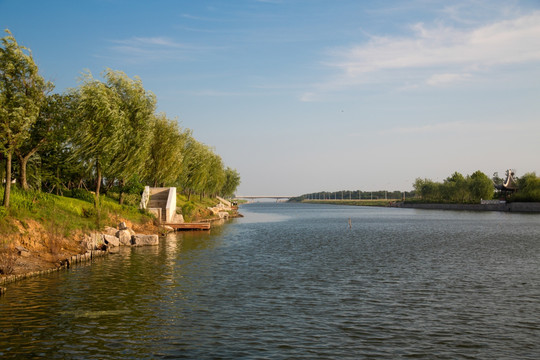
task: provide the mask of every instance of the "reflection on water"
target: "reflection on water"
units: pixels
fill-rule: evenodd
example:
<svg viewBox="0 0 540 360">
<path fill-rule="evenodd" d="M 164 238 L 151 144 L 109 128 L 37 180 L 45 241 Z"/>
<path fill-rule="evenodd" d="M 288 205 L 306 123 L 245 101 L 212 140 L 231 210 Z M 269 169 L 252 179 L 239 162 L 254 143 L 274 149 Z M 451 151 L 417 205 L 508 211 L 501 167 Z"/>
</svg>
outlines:
<svg viewBox="0 0 540 360">
<path fill-rule="evenodd" d="M 78 358 L 82 359 L 145 358 L 380 358 L 506 358 L 535 359 L 540 357 L 540 274 L 538 270 L 540 250 L 539 215 L 429 211 L 294 204 L 261 203 L 243 206 L 245 217 L 214 228 L 209 232 L 180 232 L 164 238 L 157 247 L 123 248 L 106 258 L 62 272 L 9 285 L 7 294 L 0 299 L 0 358 Z"/>
</svg>

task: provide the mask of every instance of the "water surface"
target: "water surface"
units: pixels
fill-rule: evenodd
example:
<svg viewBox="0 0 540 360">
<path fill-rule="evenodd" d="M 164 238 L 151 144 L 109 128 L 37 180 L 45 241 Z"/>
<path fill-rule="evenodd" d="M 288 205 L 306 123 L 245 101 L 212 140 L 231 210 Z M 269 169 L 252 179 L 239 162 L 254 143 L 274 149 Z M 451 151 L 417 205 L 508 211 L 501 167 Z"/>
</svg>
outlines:
<svg viewBox="0 0 540 360">
<path fill-rule="evenodd" d="M 208 232 L 187 232 L 163 239 L 158 247 L 130 248 L 88 265 L 79 266 L 66 271 L 9 285 L 7 294 L 0 299 L 0 358 L 69 358 L 92 359 L 139 358 L 272 358 L 345 358 L 540 359 L 540 216 L 490 212 L 464 212 L 293 204 L 260 203 L 247 205 L 240 210 L 247 216 Z"/>
</svg>

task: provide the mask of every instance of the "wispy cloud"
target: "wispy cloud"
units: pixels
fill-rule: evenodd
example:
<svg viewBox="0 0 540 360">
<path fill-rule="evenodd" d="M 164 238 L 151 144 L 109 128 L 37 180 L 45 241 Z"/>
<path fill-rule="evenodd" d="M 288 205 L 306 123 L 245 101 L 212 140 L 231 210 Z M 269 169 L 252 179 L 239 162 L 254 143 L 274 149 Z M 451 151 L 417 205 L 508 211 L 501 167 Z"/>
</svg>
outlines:
<svg viewBox="0 0 540 360">
<path fill-rule="evenodd" d="M 188 59 L 199 53 L 219 49 L 216 47 L 206 47 L 194 45 L 187 43 L 183 43 L 167 37 L 133 37 L 128 39 L 114 40 L 109 41 L 113 44 L 109 49 L 112 53 L 122 57 L 125 61 L 134 62 L 140 62 Z"/>
<path fill-rule="evenodd" d="M 523 15 L 474 28 L 462 29 L 443 25 L 439 23 L 430 26 L 423 23 L 417 23 L 410 26 L 411 36 L 372 36 L 366 43 L 342 49 L 334 49 L 330 54 L 335 59 L 325 64 L 340 71 L 333 80 L 317 86 L 320 91 L 331 91 L 352 86 L 386 80 L 390 74 L 396 81 L 414 76 L 416 83 L 431 86 L 445 85 L 472 79 L 481 72 L 487 71 L 499 66 L 540 62 L 540 10 L 527 15 Z M 396 87 L 404 86 L 395 82 Z"/>
</svg>

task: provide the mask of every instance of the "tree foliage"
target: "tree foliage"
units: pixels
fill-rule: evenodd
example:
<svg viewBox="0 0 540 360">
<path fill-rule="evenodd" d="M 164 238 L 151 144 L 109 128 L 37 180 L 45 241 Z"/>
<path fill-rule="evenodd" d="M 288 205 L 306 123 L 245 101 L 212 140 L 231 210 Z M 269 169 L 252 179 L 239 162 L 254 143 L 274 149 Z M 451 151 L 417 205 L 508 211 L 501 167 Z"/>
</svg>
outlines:
<svg viewBox="0 0 540 360">
<path fill-rule="evenodd" d="M 417 178 L 413 186 L 418 197 L 427 202 L 462 203 L 479 203 L 481 199 L 492 199 L 494 194 L 494 185 L 492 180 L 486 175 L 480 171 L 476 171 L 472 175 L 464 177 L 460 172 L 455 172 L 441 183 L 435 182 L 429 179 L 425 179 Z"/>
<path fill-rule="evenodd" d="M 53 86 L 41 77 L 28 49 L 18 45 L 11 33 L 7 30 L 7 36 L 1 39 L 0 60 L 0 160 L 6 164 L 6 180 L 4 206 L 8 206 L 12 175 L 11 164 L 14 154 L 19 160 L 15 169 L 21 188 L 72 194 L 95 192 L 95 205 L 98 205 L 100 193 L 112 190 L 120 192 L 119 201 L 123 200 L 122 193 L 140 192 L 144 184 L 155 186 L 179 186 L 185 194 L 232 195 L 241 181 L 237 171 L 226 167 L 221 157 L 209 147 L 193 138 L 191 130 L 180 128 L 177 121 L 169 119 L 165 113 L 156 114 L 156 97 L 144 88 L 142 82 L 138 77 L 130 78 L 124 72 L 107 69 L 102 73 L 102 80 L 93 77 L 89 72 L 84 74 L 78 87 L 63 94 L 50 94 Z M 32 181 L 28 179 L 27 168 L 31 169 Z"/>
<path fill-rule="evenodd" d="M 13 153 L 18 150 L 30 135 L 30 129 L 37 119 L 40 107 L 44 99 L 45 92 L 50 85 L 40 76 L 36 65 L 29 50 L 19 45 L 11 33 L 6 29 L 7 36 L 1 39 L 0 56 L 0 150 L 6 157 L 6 182 L 3 205 L 9 207 L 10 190 L 12 177 L 11 168 Z"/>
</svg>

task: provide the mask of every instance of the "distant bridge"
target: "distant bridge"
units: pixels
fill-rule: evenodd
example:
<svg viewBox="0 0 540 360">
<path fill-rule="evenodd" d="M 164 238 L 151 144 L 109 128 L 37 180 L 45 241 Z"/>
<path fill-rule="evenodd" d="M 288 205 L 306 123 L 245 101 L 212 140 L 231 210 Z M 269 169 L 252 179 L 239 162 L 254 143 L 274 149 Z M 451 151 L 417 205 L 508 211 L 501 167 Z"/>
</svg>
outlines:
<svg viewBox="0 0 540 360">
<path fill-rule="evenodd" d="M 296 196 L 290 196 L 272 195 L 265 195 L 261 196 L 235 196 L 235 199 L 247 199 L 251 200 L 256 199 L 274 199 L 278 200 L 283 199 L 289 199 L 294 197 Z"/>
</svg>

